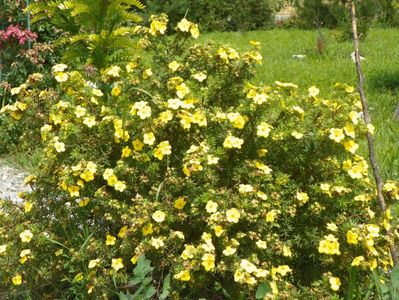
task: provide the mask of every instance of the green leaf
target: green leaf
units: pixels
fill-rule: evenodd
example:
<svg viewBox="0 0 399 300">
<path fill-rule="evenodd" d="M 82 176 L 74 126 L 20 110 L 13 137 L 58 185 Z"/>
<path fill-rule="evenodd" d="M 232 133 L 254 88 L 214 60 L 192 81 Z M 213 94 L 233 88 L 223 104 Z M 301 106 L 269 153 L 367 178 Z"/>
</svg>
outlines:
<svg viewBox="0 0 399 300">
<path fill-rule="evenodd" d="M 272 290 L 269 282 L 262 282 L 258 287 L 256 293 L 256 299 L 263 299 L 267 294 L 272 292 Z"/>
<path fill-rule="evenodd" d="M 121 292 L 119 294 L 119 300 L 132 300 L 132 297 L 130 293 L 128 291 L 127 294 L 125 294 Z"/>
<path fill-rule="evenodd" d="M 161 296 L 160 294 L 159 300 L 166 300 L 170 293 L 170 280 L 171 276 L 169 273 L 165 278 L 163 282 L 163 286 Z"/>
<path fill-rule="evenodd" d="M 136 268 L 135 266 L 133 273 L 134 272 L 135 277 L 138 277 L 144 279 L 147 275 L 149 273 L 153 270 L 150 260 L 146 259 L 144 255 L 141 255 L 138 259 L 137 264 Z"/>
<path fill-rule="evenodd" d="M 154 294 L 156 293 L 156 289 L 152 286 L 150 286 L 144 291 L 144 295 L 145 299 L 151 299 Z"/>
</svg>

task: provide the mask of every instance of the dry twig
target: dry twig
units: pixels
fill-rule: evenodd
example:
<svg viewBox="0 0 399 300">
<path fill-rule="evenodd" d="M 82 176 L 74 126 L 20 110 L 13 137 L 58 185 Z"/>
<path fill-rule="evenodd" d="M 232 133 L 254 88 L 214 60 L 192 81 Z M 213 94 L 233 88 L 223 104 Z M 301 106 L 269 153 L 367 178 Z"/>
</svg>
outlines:
<svg viewBox="0 0 399 300">
<path fill-rule="evenodd" d="M 364 120 L 367 125 L 371 124 L 370 114 L 364 90 L 364 77 L 363 72 L 361 66 L 361 62 L 359 52 L 359 39 L 357 31 L 356 12 L 355 6 L 355 2 L 351 0 L 351 5 L 350 9 L 352 24 L 352 35 L 355 51 L 356 65 L 358 80 L 358 89 L 362 105 L 363 113 Z M 366 136 L 368 144 L 369 156 L 372 169 L 377 189 L 377 195 L 378 201 L 381 211 L 385 214 L 387 208 L 385 200 L 382 191 L 384 186 L 383 181 L 380 175 L 379 167 L 376 159 L 373 138 L 371 133 L 367 130 Z M 395 265 L 399 264 L 398 258 L 398 254 L 396 246 L 394 242 L 394 238 L 392 234 L 392 230 L 390 228 L 387 232 L 387 238 L 389 239 L 391 256 L 393 261 Z"/>
</svg>

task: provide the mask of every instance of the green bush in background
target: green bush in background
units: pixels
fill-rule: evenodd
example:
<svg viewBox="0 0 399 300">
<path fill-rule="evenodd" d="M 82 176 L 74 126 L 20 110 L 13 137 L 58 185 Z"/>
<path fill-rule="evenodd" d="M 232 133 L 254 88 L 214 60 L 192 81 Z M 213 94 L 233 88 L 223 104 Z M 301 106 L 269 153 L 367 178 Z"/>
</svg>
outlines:
<svg viewBox="0 0 399 300">
<path fill-rule="evenodd" d="M 236 0 L 200 0 L 196 1 L 190 0 L 183 0 L 179 1 L 173 0 L 165 0 L 161 1 L 153 0 L 146 0 L 146 14 L 150 15 L 164 12 L 168 14 L 170 19 L 170 25 L 173 26 L 186 15 L 189 19 L 199 23 L 202 31 L 245 31 L 268 27 L 272 24 L 272 15 L 273 13 L 271 0 L 244 0 L 240 1 Z"/>
</svg>

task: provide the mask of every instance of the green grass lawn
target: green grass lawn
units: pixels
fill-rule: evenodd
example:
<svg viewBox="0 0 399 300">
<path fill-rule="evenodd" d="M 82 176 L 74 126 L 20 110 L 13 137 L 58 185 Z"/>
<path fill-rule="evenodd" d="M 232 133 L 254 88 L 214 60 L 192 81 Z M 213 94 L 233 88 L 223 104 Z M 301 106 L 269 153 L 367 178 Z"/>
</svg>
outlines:
<svg viewBox="0 0 399 300">
<path fill-rule="evenodd" d="M 350 59 L 350 54 L 353 50 L 352 42 L 337 42 L 332 31 L 323 31 L 326 43 L 324 54 L 319 55 L 316 46 L 317 32 L 292 29 L 280 29 L 278 30 L 259 31 L 244 33 L 212 33 L 203 35 L 202 40 L 212 39 L 218 42 L 229 44 L 241 50 L 248 49 L 248 41 L 253 40 L 261 42 L 264 64 L 258 68 L 256 83 L 270 83 L 277 80 L 296 83 L 305 91 L 312 85 L 319 87 L 322 95 L 328 96 L 336 82 L 347 83 L 355 86 L 357 81 L 355 65 Z M 361 44 L 361 51 L 366 60 L 362 62 L 366 80 L 366 94 L 371 108 L 373 124 L 377 127 L 376 138 L 378 157 L 384 177 L 399 178 L 399 121 L 393 120 L 393 113 L 399 101 L 399 29 L 372 29 Z M 292 58 L 292 54 L 306 54 L 306 58 L 302 60 Z"/>
</svg>

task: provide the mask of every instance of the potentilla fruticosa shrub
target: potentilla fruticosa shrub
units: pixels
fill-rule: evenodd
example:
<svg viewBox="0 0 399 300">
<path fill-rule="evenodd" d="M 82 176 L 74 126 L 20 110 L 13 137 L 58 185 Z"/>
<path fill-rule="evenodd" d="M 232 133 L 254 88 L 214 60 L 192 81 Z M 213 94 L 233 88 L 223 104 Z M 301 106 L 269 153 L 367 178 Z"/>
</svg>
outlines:
<svg viewBox="0 0 399 300">
<path fill-rule="evenodd" d="M 167 16 L 152 16 L 149 28 L 139 26 L 135 28 L 138 50 L 136 59 L 127 64 L 104 69 L 96 82 L 87 81 L 84 75 L 63 64 L 54 65 L 52 72 L 58 85 L 56 90 L 38 89 L 32 79 L 14 91 L 16 102 L 2 112 L 25 126 L 42 122 L 37 130 L 41 137 L 45 159 L 40 169 L 25 180 L 33 187 L 33 193 L 21 195 L 26 201 L 19 208 L 9 204 L 2 204 L 0 250 L 1 277 L 0 290 L 11 296 L 86 299 L 111 299 L 120 291 L 134 293 L 135 289 L 129 281 L 138 258 L 144 254 L 154 268 L 152 278 L 161 285 L 167 274 L 171 274 L 171 298 L 176 299 L 255 299 L 255 295 L 269 299 L 292 299 L 304 293 L 336 300 L 348 288 L 348 268 L 352 266 L 362 275 L 377 267 L 389 269 L 391 264 L 385 233 L 396 212 L 384 215 L 379 214 L 366 159 L 358 153 L 359 141 L 367 130 L 374 131 L 373 126 L 366 127 L 360 117 L 361 107 L 353 87 L 338 83 L 334 98 L 323 98 L 323 92 L 314 86 L 302 94 L 295 84 L 279 82 L 258 86 L 251 84 L 255 66 L 262 62 L 258 42 L 252 41 L 249 51 L 241 53 L 231 47 L 207 43 L 200 45 L 191 40 L 199 36 L 198 26 L 184 19 L 178 23 L 175 35 L 166 37 Z M 398 183 L 390 182 L 386 189 L 392 203 L 398 196 Z M 34 123 L 38 103 L 47 103 L 49 110 L 40 112 L 41 121 Z"/>
</svg>

